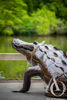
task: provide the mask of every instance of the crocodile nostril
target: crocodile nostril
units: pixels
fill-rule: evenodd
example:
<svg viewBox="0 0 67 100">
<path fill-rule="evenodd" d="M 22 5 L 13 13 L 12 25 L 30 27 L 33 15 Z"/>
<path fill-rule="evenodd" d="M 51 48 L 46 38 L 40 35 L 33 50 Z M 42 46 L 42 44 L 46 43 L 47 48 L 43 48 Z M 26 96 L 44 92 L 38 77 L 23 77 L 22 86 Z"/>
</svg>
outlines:
<svg viewBox="0 0 67 100">
<path fill-rule="evenodd" d="M 35 40 L 34 43 L 36 46 L 38 44 Z"/>
</svg>

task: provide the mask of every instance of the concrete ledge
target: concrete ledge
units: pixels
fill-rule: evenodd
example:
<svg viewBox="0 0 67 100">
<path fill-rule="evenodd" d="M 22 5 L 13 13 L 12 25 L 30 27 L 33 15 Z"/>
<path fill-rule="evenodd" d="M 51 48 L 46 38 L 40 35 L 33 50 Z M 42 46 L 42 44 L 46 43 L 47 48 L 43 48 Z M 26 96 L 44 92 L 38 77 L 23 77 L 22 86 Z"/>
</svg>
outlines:
<svg viewBox="0 0 67 100">
<path fill-rule="evenodd" d="M 18 53 L 0 53 L 0 60 L 26 60 L 26 59 L 22 54 Z"/>
<path fill-rule="evenodd" d="M 0 83 L 19 83 L 17 82 L 22 83 L 23 82 L 23 78 L 22 80 L 14 79 L 15 80 L 11 79 L 8 79 L 10 80 L 3 79 L 5 80 L 0 80 Z M 32 82 L 41 82 L 43 81 L 39 78 L 37 79 L 31 79 Z"/>
</svg>

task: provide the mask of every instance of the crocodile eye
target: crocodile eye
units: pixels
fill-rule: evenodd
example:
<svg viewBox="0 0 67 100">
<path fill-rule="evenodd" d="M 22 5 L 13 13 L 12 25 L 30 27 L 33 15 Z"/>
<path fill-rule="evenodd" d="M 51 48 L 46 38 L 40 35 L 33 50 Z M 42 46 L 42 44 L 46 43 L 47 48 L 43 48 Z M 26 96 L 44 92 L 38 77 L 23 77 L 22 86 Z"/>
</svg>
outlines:
<svg viewBox="0 0 67 100">
<path fill-rule="evenodd" d="M 37 45 L 38 44 L 35 40 L 33 44 Z"/>
</svg>

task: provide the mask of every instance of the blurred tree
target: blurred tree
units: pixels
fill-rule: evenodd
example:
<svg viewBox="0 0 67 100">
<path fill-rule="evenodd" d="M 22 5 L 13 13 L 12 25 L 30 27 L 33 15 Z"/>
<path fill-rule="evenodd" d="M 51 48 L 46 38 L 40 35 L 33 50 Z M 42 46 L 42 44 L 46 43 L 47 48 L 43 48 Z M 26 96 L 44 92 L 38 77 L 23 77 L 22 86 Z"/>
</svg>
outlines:
<svg viewBox="0 0 67 100">
<path fill-rule="evenodd" d="M 14 35 L 12 34 L 19 35 L 25 35 L 30 34 L 28 35 L 32 34 L 31 35 L 36 33 L 39 34 L 51 34 L 55 33 L 60 34 L 58 33 L 62 34 L 67 33 L 67 0 L 18 0 L 20 1 L 16 0 L 0 0 L 0 34 L 7 35 Z"/>
<path fill-rule="evenodd" d="M 26 8 L 27 10 L 27 7 L 25 3 L 21 0 L 19 0 L 19 3 L 18 0 L 7 0 L 3 1 L 5 0 L 0 0 L 0 27 L 1 25 L 0 29 L 0 33 L 2 34 L 6 34 L 10 35 L 14 34 L 14 30 L 18 31 L 16 30 L 20 29 L 18 28 L 23 25 L 23 20 L 25 20 L 25 17 L 28 16 L 27 13 Z"/>
</svg>

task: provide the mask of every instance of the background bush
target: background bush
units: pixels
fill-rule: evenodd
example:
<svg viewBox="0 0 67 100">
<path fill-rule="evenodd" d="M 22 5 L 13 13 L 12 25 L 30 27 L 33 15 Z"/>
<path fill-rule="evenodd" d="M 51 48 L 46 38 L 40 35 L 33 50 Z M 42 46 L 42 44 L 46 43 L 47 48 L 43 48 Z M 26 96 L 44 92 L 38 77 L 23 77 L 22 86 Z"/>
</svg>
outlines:
<svg viewBox="0 0 67 100">
<path fill-rule="evenodd" d="M 20 1 L 16 0 L 0 0 L 0 34 L 3 35 L 32 35 L 36 34 L 40 35 L 47 34 L 45 35 L 50 34 L 66 34 L 67 32 L 67 0 L 18 0 Z"/>
</svg>

